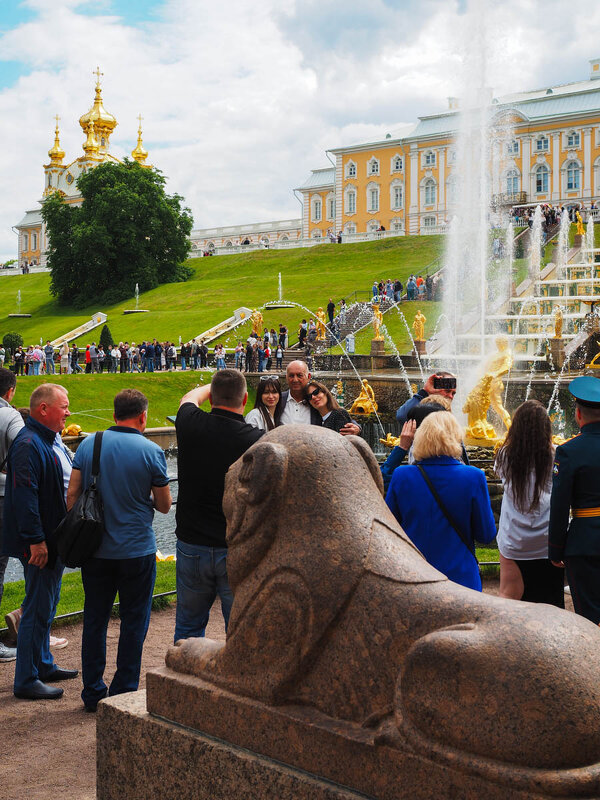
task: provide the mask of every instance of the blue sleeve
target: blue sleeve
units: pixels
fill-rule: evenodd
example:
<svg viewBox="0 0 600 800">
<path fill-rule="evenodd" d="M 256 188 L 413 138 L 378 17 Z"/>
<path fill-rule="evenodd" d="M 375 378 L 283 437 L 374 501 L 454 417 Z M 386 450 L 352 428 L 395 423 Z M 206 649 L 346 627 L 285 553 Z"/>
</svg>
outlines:
<svg viewBox="0 0 600 800">
<path fill-rule="evenodd" d="M 82 471 L 86 465 L 86 460 L 88 457 L 87 451 L 92 447 L 93 449 L 93 444 L 90 444 L 90 440 L 93 443 L 95 437 L 91 436 L 85 438 L 77 448 L 72 464 L 73 469 L 76 469 Z"/>
<path fill-rule="evenodd" d="M 396 412 L 396 418 L 399 423 L 403 425 L 406 421 L 407 415 L 410 410 L 415 407 L 424 399 L 428 396 L 427 392 L 423 389 L 421 389 L 405 402 Z"/>
<path fill-rule="evenodd" d="M 381 466 L 381 470 L 384 482 L 384 488 L 387 493 L 393 473 L 398 466 L 400 466 L 406 457 L 407 451 L 399 446 L 395 446 L 391 451 L 387 459 Z"/>
<path fill-rule="evenodd" d="M 167 470 L 167 465 L 164 453 L 157 445 L 153 449 L 152 472 L 151 486 L 162 487 L 168 485 L 169 481 Z"/>
<path fill-rule="evenodd" d="M 477 470 L 476 482 L 474 494 L 472 502 L 471 519 L 471 530 L 474 540 L 485 544 L 490 542 L 497 536 L 496 526 L 491 505 L 485 474 L 479 470 Z M 473 467 L 471 469 L 478 469 Z"/>
<path fill-rule="evenodd" d="M 400 473 L 403 471 L 399 469 L 391 476 L 390 484 L 386 494 L 386 504 L 398 522 L 402 525 L 402 514 L 400 504 L 401 489 L 400 485 L 401 481 Z"/>
<path fill-rule="evenodd" d="M 18 535 L 29 544 L 37 544 L 43 542 L 45 538 L 39 511 L 39 486 L 42 469 L 41 457 L 37 449 L 27 437 L 17 442 L 11 449 L 10 457 L 11 461 L 12 506 Z"/>
</svg>

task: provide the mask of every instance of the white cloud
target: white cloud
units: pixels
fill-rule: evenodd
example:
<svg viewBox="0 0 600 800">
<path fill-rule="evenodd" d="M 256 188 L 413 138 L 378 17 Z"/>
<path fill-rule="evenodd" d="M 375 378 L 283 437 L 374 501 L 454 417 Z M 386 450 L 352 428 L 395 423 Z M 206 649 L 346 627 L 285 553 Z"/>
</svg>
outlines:
<svg viewBox="0 0 600 800">
<path fill-rule="evenodd" d="M 231 0 L 218 4 L 204 0 L 166 0 L 162 9 L 143 24 L 128 27 L 117 14 L 118 2 L 85 4 L 78 0 L 29 0 L 28 7 L 36 12 L 34 19 L 5 33 L 0 40 L 1 59 L 23 61 L 25 74 L 15 85 L 0 91 L 0 178 L 5 189 L 0 198 L 0 261 L 16 254 L 16 238 L 11 228 L 41 195 L 46 154 L 53 141 L 53 115 L 61 115 L 61 142 L 69 159 L 80 155 L 83 138 L 77 121 L 94 99 L 92 69 L 101 64 L 105 106 L 119 121 L 110 149 L 117 155 L 127 154 L 135 144 L 136 115 L 143 113 L 144 141 L 152 162 L 168 176 L 168 190 L 183 194 L 199 227 L 299 216 L 299 206 L 290 190 L 303 182 L 310 168 L 328 166 L 325 148 L 378 137 L 423 114 L 445 110 L 447 95 L 461 95 L 462 43 L 474 40 L 459 0 L 394 1 L 375 0 L 367 5 L 357 0 Z M 560 0 L 507 0 L 488 9 L 489 59 L 486 82 L 500 93 L 586 78 L 589 58 L 600 55 L 594 32 L 600 27 L 600 4 L 595 0 L 582 0 L 574 14 L 566 13 Z"/>
</svg>

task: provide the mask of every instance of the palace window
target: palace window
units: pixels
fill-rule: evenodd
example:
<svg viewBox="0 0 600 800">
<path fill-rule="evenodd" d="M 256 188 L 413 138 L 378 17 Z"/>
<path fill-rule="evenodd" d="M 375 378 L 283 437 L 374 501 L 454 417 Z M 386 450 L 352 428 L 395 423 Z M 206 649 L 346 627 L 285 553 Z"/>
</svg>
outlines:
<svg viewBox="0 0 600 800">
<path fill-rule="evenodd" d="M 23 233 L 22 238 L 22 250 L 27 252 L 28 248 L 28 235 Z"/>
<path fill-rule="evenodd" d="M 356 177 L 357 173 L 357 169 L 356 165 L 353 161 L 349 161 L 346 165 L 346 178 L 352 178 Z"/>
<path fill-rule="evenodd" d="M 447 200 L 449 204 L 456 204 L 458 199 L 458 180 L 456 176 L 452 175 L 447 182 Z"/>
<path fill-rule="evenodd" d="M 394 231 L 402 231 L 403 229 L 403 225 L 402 220 L 398 219 L 393 219 L 391 222 L 390 229 Z"/>
<path fill-rule="evenodd" d="M 37 250 L 37 234 L 32 232 L 31 237 L 31 242 L 32 240 L 31 248 L 33 251 Z"/>
<path fill-rule="evenodd" d="M 377 232 L 380 226 L 380 222 L 377 220 L 372 220 L 368 222 L 367 227 L 367 232 L 372 233 Z"/>
<path fill-rule="evenodd" d="M 328 195 L 326 202 L 327 214 L 327 221 L 334 221 L 336 214 L 336 201 L 334 195 Z"/>
<path fill-rule="evenodd" d="M 348 234 L 356 234 L 356 225 L 353 223 L 347 223 L 345 227 L 345 233 Z"/>
<path fill-rule="evenodd" d="M 380 169 L 379 161 L 373 156 L 367 163 L 367 175 L 379 175 Z"/>
<path fill-rule="evenodd" d="M 317 222 L 321 221 L 322 217 L 322 202 L 320 198 L 315 198 L 313 201 L 313 221 Z"/>
<path fill-rule="evenodd" d="M 392 168 L 392 172 L 401 172 L 403 169 L 403 157 L 397 155 L 392 158 L 392 162 L 391 166 Z"/>
<path fill-rule="evenodd" d="M 566 140 L 566 144 L 568 148 L 580 148 L 580 134 L 572 131 L 567 134 Z"/>
<path fill-rule="evenodd" d="M 518 193 L 519 189 L 519 175 L 517 170 L 512 170 L 507 173 L 506 178 L 506 195 L 512 195 Z"/>
<path fill-rule="evenodd" d="M 370 213 L 379 211 L 379 199 L 380 193 L 379 186 L 375 185 L 370 185 L 367 189 L 367 202 L 368 210 Z"/>
<path fill-rule="evenodd" d="M 424 165 L 427 166 L 435 166 L 436 162 L 436 156 L 435 152 L 431 151 L 427 151 L 425 154 L 424 159 Z"/>
<path fill-rule="evenodd" d="M 392 209 L 401 209 L 403 206 L 403 185 L 399 181 L 393 182 L 390 188 L 391 198 L 391 205 Z"/>
<path fill-rule="evenodd" d="M 356 191 L 353 189 L 345 193 L 346 205 L 345 214 L 352 214 L 356 213 Z"/>
<path fill-rule="evenodd" d="M 539 194 L 548 194 L 549 178 L 549 168 L 545 165 L 539 165 L 535 171 L 535 191 Z"/>
<path fill-rule="evenodd" d="M 448 163 L 453 165 L 456 161 L 457 156 L 456 152 L 457 151 L 453 149 L 448 152 Z"/>
<path fill-rule="evenodd" d="M 567 191 L 575 191 L 581 189 L 581 171 L 578 163 L 573 161 L 567 163 L 566 172 L 567 183 L 566 187 Z"/>
<path fill-rule="evenodd" d="M 424 205 L 434 205 L 436 201 L 436 182 L 432 179 L 428 179 L 424 185 Z"/>
<path fill-rule="evenodd" d="M 540 136 L 536 141 L 536 152 L 547 152 L 549 149 L 549 138 L 545 136 Z"/>
<path fill-rule="evenodd" d="M 507 155 L 519 155 L 519 141 L 513 138 L 507 145 Z"/>
<path fill-rule="evenodd" d="M 321 237 L 321 231 L 318 229 L 316 229 L 312 231 L 311 237 L 314 239 L 320 239 Z"/>
<path fill-rule="evenodd" d="M 431 228 L 436 227 L 437 222 L 436 221 L 436 217 L 434 216 L 426 216 L 423 221 L 423 224 L 425 228 Z"/>
</svg>

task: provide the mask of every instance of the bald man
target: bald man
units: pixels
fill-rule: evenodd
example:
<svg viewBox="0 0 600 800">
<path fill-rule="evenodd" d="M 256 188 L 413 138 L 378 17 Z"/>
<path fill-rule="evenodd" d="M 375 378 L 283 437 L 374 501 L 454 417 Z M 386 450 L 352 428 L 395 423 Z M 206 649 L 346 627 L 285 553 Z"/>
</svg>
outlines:
<svg viewBox="0 0 600 800">
<path fill-rule="evenodd" d="M 63 566 L 54 549 L 54 531 L 66 513 L 66 493 L 71 471 L 71 457 L 60 440 L 60 434 L 70 413 L 68 393 L 62 386 L 46 383 L 35 389 L 30 398 L 30 416 L 14 440 L 8 457 L 5 502 L 4 553 L 21 559 L 25 576 L 25 597 L 17 644 L 17 655 L 14 683 L 15 697 L 32 700 L 55 699 L 62 697 L 63 689 L 47 684 L 77 677 L 78 670 L 62 669 L 55 664 L 49 646 L 50 629 L 58 603 Z"/>
<path fill-rule="evenodd" d="M 296 360 L 289 363 L 286 372 L 286 380 L 289 388 L 282 393 L 281 425 L 300 424 L 311 424 L 321 426 L 321 414 L 310 406 L 306 398 L 306 387 L 312 376 L 305 361 Z M 361 429 L 356 423 L 348 423 L 339 431 L 343 435 L 360 435 Z"/>
</svg>

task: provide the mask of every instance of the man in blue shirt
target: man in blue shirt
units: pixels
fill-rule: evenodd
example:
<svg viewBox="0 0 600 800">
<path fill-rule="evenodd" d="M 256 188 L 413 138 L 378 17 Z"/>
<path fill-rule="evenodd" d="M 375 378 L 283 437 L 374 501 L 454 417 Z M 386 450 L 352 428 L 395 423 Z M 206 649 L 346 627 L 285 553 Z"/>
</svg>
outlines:
<svg viewBox="0 0 600 800">
<path fill-rule="evenodd" d="M 156 569 L 156 544 L 152 524 L 155 509 L 163 513 L 168 513 L 172 503 L 165 457 L 161 449 L 142 435 L 146 427 L 148 400 L 140 391 L 126 388 L 114 398 L 114 419 L 116 424 L 104 432 L 101 448 L 98 487 L 104 508 L 105 533 L 98 552 L 82 566 L 82 579 L 85 595 L 82 651 L 83 701 L 87 711 L 96 711 L 97 704 L 103 697 L 138 690 L 143 645 L 149 624 Z M 73 470 L 67 496 L 67 507 L 71 508 L 83 490 L 90 484 L 94 437 L 88 437 L 78 448 L 73 464 Z M 112 608 L 118 591 L 121 621 L 116 673 L 108 689 L 103 679 L 106 662 L 106 634 Z"/>
</svg>

